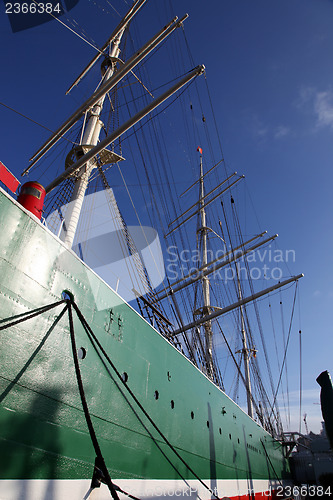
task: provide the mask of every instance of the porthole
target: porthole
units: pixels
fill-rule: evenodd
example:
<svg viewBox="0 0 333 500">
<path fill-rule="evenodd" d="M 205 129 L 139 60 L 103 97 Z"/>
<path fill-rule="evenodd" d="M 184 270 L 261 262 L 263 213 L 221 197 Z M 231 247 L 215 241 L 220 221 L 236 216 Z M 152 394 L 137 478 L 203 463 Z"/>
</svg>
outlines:
<svg viewBox="0 0 333 500">
<path fill-rule="evenodd" d="M 127 372 L 123 372 L 123 375 L 122 373 L 121 377 L 124 383 L 125 381 L 125 384 L 128 380 L 128 376 Z"/>
<path fill-rule="evenodd" d="M 209 421 L 207 421 L 206 424 L 207 424 L 207 428 L 209 428 Z"/>
<path fill-rule="evenodd" d="M 231 441 L 232 437 L 231 434 L 229 434 L 229 438 Z"/>
<path fill-rule="evenodd" d="M 87 352 L 85 348 L 84 347 L 80 347 L 77 352 L 78 356 L 78 358 L 82 360 L 85 359 Z"/>
<path fill-rule="evenodd" d="M 219 433 L 221 436 L 222 433 L 221 428 L 219 428 Z"/>
<path fill-rule="evenodd" d="M 158 400 L 159 396 L 159 392 L 156 390 L 155 389 L 154 396 L 155 400 Z"/>
<path fill-rule="evenodd" d="M 194 419 L 194 413 L 195 412 L 191 411 L 191 419 Z"/>
<path fill-rule="evenodd" d="M 172 408 L 173 410 L 175 405 L 173 400 L 171 400 L 170 404 L 171 406 L 171 410 Z"/>
</svg>

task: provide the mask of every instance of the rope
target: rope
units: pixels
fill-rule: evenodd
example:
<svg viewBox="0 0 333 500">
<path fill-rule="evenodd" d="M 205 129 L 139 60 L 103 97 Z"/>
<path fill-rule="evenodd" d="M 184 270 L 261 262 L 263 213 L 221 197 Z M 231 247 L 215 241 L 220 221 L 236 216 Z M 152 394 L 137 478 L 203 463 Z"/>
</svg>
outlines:
<svg viewBox="0 0 333 500">
<path fill-rule="evenodd" d="M 300 328 L 299 333 L 299 353 L 300 373 L 300 397 L 299 395 L 300 401 L 300 415 L 299 432 L 301 435 L 302 417 L 302 332 Z"/>
<path fill-rule="evenodd" d="M 302 377 L 303 379 L 302 372 L 303 372 L 302 365 L 302 338 L 301 319 L 300 298 L 300 292 L 298 295 L 298 299 L 299 319 L 299 349 L 300 375 L 300 418 L 299 431 L 301 434 L 302 418 Z"/>
<path fill-rule="evenodd" d="M 276 332 L 273 315 L 271 302 L 269 302 L 269 308 L 273 334 L 275 349 L 276 358 L 277 362 L 278 369 L 280 372 L 281 368 L 279 354 L 279 352 L 277 344 Z M 286 407 L 288 406 L 285 400 L 285 394 L 283 388 L 281 384 L 282 392 L 283 406 Z"/>
<path fill-rule="evenodd" d="M 164 276 L 162 276 L 161 271 L 161 266 L 157 263 L 148 240 L 142 224 L 137 210 L 132 197 L 129 190 L 128 186 L 126 182 L 119 163 L 117 163 L 118 169 L 120 174 L 127 193 L 134 211 L 138 221 L 143 236 L 146 242 L 148 250 L 149 250 L 151 258 L 154 264 L 156 270 L 158 274 L 164 290 L 166 294 L 168 292 L 166 287 L 164 284 Z M 150 291 L 153 293 L 152 288 Z"/>
<path fill-rule="evenodd" d="M 29 311 L 15 316 L 10 318 L 7 318 L 0 320 L 0 323 L 3 323 L 7 321 L 15 319 L 15 321 L 12 321 L 6 325 L 0 326 L 0 331 L 11 327 L 22 322 L 33 318 L 56 307 L 57 306 L 66 302 L 64 299 L 53 304 L 47 306 L 43 306 L 39 308 L 34 310 L 33 312 Z"/>
<path fill-rule="evenodd" d="M 95 464 L 95 471 L 97 462 L 103 475 L 103 479 L 109 488 L 109 489 L 114 500 L 119 500 L 116 490 L 126 495 L 133 500 L 140 500 L 131 495 L 112 483 L 111 479 L 105 464 L 96 436 L 92 423 L 84 392 L 78 359 L 74 331 L 71 304 L 69 300 L 65 299 L 52 304 L 35 309 L 32 313 L 28 312 L 17 315 L 13 317 L 0 320 L 1 323 L 15 319 L 15 320 L 0 327 L 0 330 L 3 330 L 33 318 L 58 306 L 58 305 L 66 303 L 66 307 L 61 312 L 50 327 L 38 348 L 28 360 L 15 378 L 14 383 L 17 383 L 19 379 L 33 359 L 43 346 L 53 330 L 68 309 L 71 340 L 72 349 L 76 375 L 83 409 L 91 438 L 97 457 Z M 2 400 L 6 394 L 6 391 L 1 396 Z"/>
<path fill-rule="evenodd" d="M 77 36 L 93 48 L 102 55 L 104 56 L 105 55 L 104 52 L 100 51 L 97 47 L 84 38 L 74 30 L 68 26 L 62 21 L 57 17 L 50 12 L 47 13 L 51 16 L 66 28 Z M 37 5 L 38 5 L 38 2 L 35 0 L 31 0 Z"/>
<path fill-rule="evenodd" d="M 15 385 L 18 384 L 20 379 L 34 359 L 40 351 L 44 345 L 57 324 L 60 321 L 67 309 L 67 304 L 58 316 L 53 323 L 35 350 L 31 355 L 22 368 L 17 374 L 13 380 L 9 380 L 10 383 L 0 396 L 0 401 L 1 403 Z M 20 321 L 24 321 L 28 318 L 25 318 Z M 10 326 L 6 325 L 6 329 Z"/>
<path fill-rule="evenodd" d="M 266 448 L 262 439 L 260 440 L 264 450 L 266 457 L 270 464 L 275 475 L 277 480 L 278 480 L 281 485 L 283 484 L 277 473 L 275 469 L 267 452 Z"/>
<path fill-rule="evenodd" d="M 292 310 L 289 328 L 287 340 L 285 348 L 285 351 L 278 382 L 272 405 L 272 410 L 270 416 L 271 416 L 273 412 L 273 408 L 276 401 L 277 396 L 281 381 L 284 367 L 286 359 L 289 342 L 290 341 L 291 331 L 292 324 L 296 301 L 297 293 L 298 282 L 296 282 L 295 292 L 294 297 Z"/>
<path fill-rule="evenodd" d="M 0 105 L 12 111 L 28 120 L 37 125 L 54 134 L 55 132 L 55 131 L 51 129 L 36 121 L 20 112 L 13 108 L 9 106 L 2 102 L 0 102 Z M 72 144 L 74 144 L 74 142 L 64 137 L 63 136 L 64 139 Z"/>
<path fill-rule="evenodd" d="M 71 304 L 74 308 L 82 325 L 86 331 L 90 340 L 91 340 L 91 336 L 95 342 L 114 371 L 120 381 L 129 393 L 135 402 L 147 418 L 154 428 L 177 457 L 185 466 L 194 477 L 218 500 L 218 498 L 215 494 L 200 478 L 194 471 L 190 466 L 181 456 L 168 439 L 159 428 L 144 408 L 133 392 L 124 381 L 121 375 L 91 329 L 75 302 Z"/>
<path fill-rule="evenodd" d="M 32 312 L 28 312 L 17 315 L 11 318 L 2 319 L 1 323 L 14 319 L 14 321 L 1 326 L 0 331 L 33 318 L 56 307 L 61 304 L 66 303 L 66 306 L 57 318 L 52 326 L 49 330 L 47 336 L 54 330 L 54 326 L 59 322 L 66 310 L 68 310 L 70 333 L 72 351 L 75 370 L 81 401 L 89 432 L 96 455 L 95 470 L 100 468 L 103 475 L 103 479 L 107 485 L 114 500 L 119 500 L 117 490 L 134 500 L 140 500 L 135 497 L 127 493 L 113 483 L 110 476 L 107 468 L 95 433 L 86 399 L 79 365 L 74 330 L 72 307 L 74 308 L 79 319 L 95 349 L 94 341 L 95 342 L 122 384 L 152 425 L 168 446 L 189 471 L 202 485 L 206 489 L 218 500 L 218 498 L 215 494 L 200 478 L 182 457 L 155 423 L 134 394 L 124 381 L 121 375 L 104 349 L 91 329 L 78 307 L 72 299 L 64 299 L 52 304 L 38 308 Z M 268 455 L 263 442 L 262 443 L 263 447 L 274 472 L 276 474 L 274 467 Z M 291 326 L 290 326 L 288 340 L 289 341 Z M 296 298 L 296 293 L 295 291 L 294 306 Z M 177 473 L 185 480 L 179 472 Z M 100 465 L 97 468 L 96 464 Z"/>
<path fill-rule="evenodd" d="M 290 426 L 290 404 L 289 389 L 288 376 L 288 372 L 287 365 L 285 365 L 285 376 L 286 390 L 287 406 L 287 410 L 288 414 L 285 416 L 288 416 L 288 422 Z M 281 324 L 283 337 L 284 347 L 286 347 L 285 329 L 284 320 L 284 312 L 283 308 L 282 293 L 280 288 L 279 292 L 280 298 L 280 304 L 281 320 Z"/>
<path fill-rule="evenodd" d="M 87 403 L 85 396 L 79 364 L 76 346 L 74 331 L 71 301 L 69 300 L 67 301 L 68 307 L 69 322 L 70 330 L 71 344 L 76 376 L 82 405 L 91 440 L 92 440 L 93 446 L 104 477 L 105 482 L 107 485 L 114 500 L 119 500 L 117 493 L 111 479 L 103 457 L 99 445 L 94 429 L 91 419 Z"/>
<path fill-rule="evenodd" d="M 272 393 L 273 396 L 275 392 L 273 377 L 270 364 L 265 337 L 259 312 L 258 302 L 256 299 L 253 304 L 261 340 L 264 354 L 267 371 L 269 377 Z M 244 245 L 239 219 L 234 202 L 231 203 L 234 222 L 236 227 L 235 229 L 240 239 L 241 244 Z M 261 383 L 262 378 L 258 364 L 256 367 L 252 363 L 252 372 L 256 368 L 259 376 L 256 382 L 259 390 L 262 394 L 262 398 L 266 397 L 268 406 L 270 404 L 268 396 Z M 251 275 L 249 264 L 247 259 L 245 259 L 245 263 L 249 278 L 249 286 L 252 294 L 254 294 L 254 287 Z M 247 324 L 247 333 L 251 344 L 254 345 L 254 340 L 252 335 L 248 317 L 245 307 L 245 312 Z M 277 428 L 281 426 L 279 409 L 277 404 L 275 404 L 275 416 Z M 271 421 L 270 425 L 273 433 L 273 426 Z"/>
</svg>

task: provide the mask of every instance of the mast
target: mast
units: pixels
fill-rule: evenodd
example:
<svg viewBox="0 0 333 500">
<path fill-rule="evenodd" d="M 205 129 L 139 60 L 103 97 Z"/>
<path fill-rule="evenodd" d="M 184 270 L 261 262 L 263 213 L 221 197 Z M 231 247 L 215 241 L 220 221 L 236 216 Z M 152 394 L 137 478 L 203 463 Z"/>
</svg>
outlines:
<svg viewBox="0 0 333 500">
<path fill-rule="evenodd" d="M 100 99 L 104 95 L 111 90 L 149 54 L 177 28 L 183 25 L 183 21 L 187 19 L 187 14 L 180 19 L 176 17 L 138 51 L 120 68 L 112 78 L 111 77 L 92 94 L 51 136 L 30 159 L 31 163 L 23 172 L 22 175 L 27 174 L 32 167 L 41 159 L 44 154 L 60 140 L 83 115 L 83 114 L 91 109 Z M 122 62 L 119 58 L 118 62 Z"/>
<path fill-rule="evenodd" d="M 198 148 L 200 155 L 200 202 L 199 200 L 201 226 L 197 229 L 197 234 L 201 235 L 202 261 L 202 266 L 206 266 L 208 262 L 207 251 L 207 237 L 208 229 L 206 225 L 206 214 L 204 198 L 205 198 L 204 187 L 203 162 L 202 161 L 202 149 Z M 212 379 L 214 371 L 213 369 L 212 348 L 212 324 L 210 319 L 204 323 L 205 341 L 205 355 L 207 367 L 207 375 Z M 210 296 L 210 282 L 207 276 L 202 276 L 201 282 L 202 284 L 204 305 L 202 309 L 202 315 L 204 316 L 209 315 L 211 311 Z"/>
<path fill-rule="evenodd" d="M 179 329 L 177 329 L 173 332 L 173 336 L 179 335 L 181 333 L 185 332 L 210 320 L 214 319 L 231 311 L 238 308 L 242 305 L 253 301 L 273 291 L 285 286 L 289 284 L 297 281 L 304 276 L 304 274 L 300 274 L 286 280 L 279 282 L 272 286 L 254 294 L 234 303 L 210 313 L 208 316 L 205 316 L 186 325 Z"/>
<path fill-rule="evenodd" d="M 81 169 L 76 180 L 71 202 L 69 205 L 69 212 L 66 216 L 66 221 L 67 231 L 64 241 L 68 248 L 72 246 L 80 215 L 85 194 L 90 176 L 92 171 L 96 165 L 93 160 L 89 160 Z M 86 146 L 96 146 L 98 142 L 101 129 L 103 124 L 100 118 L 106 94 L 104 94 L 91 110 L 87 125 L 83 131 L 83 137 L 80 144 Z M 109 52 L 110 60 L 113 61 L 119 56 L 120 50 L 119 46 L 125 27 L 124 27 L 113 41 L 112 45 Z M 116 63 L 112 61 L 104 74 L 103 84 L 114 74 Z"/>
<path fill-rule="evenodd" d="M 278 236 L 277 234 L 265 239 L 254 245 L 242 251 L 241 248 L 255 239 L 262 236 L 267 232 L 265 232 L 249 240 L 245 243 L 227 252 L 226 253 L 203 266 L 202 265 L 197 269 L 191 272 L 186 276 L 170 285 L 167 289 L 168 291 L 159 297 L 159 301 L 168 296 L 170 292 L 174 293 L 192 284 L 202 278 L 202 276 L 206 276 L 214 273 L 220 269 L 245 256 L 261 246 L 273 240 Z"/>
<path fill-rule="evenodd" d="M 245 327 L 244 315 L 243 308 L 243 304 L 240 305 L 241 331 L 243 348 L 237 352 L 243 354 L 245 377 L 246 391 L 247 401 L 248 415 L 253 419 L 253 413 L 252 394 L 250 373 L 249 364 L 250 357 L 253 350 L 248 348 L 247 343 L 247 339 Z M 237 279 L 238 285 L 238 294 L 240 303 L 242 300 L 242 295 L 240 283 L 239 272 L 239 266 L 236 262 Z"/>
<path fill-rule="evenodd" d="M 66 213 L 66 233 L 64 239 L 65 245 L 72 247 L 79 220 L 85 194 L 92 171 L 96 165 L 96 155 L 102 152 L 106 155 L 103 164 L 113 163 L 124 159 L 115 153 L 104 149 L 122 134 L 167 99 L 174 93 L 196 76 L 203 73 L 205 66 L 199 66 L 191 71 L 176 84 L 134 116 L 112 134 L 108 135 L 103 141 L 99 141 L 100 132 L 103 125 L 100 116 L 105 98 L 108 91 L 141 60 L 145 57 L 160 43 L 186 20 L 189 15 L 185 14 L 179 21 L 176 17 L 166 26 L 136 54 L 114 75 L 120 52 L 120 41 L 128 23 L 123 23 L 117 34 L 111 40 L 108 59 L 109 64 L 104 74 L 101 86 L 71 118 L 43 145 L 34 157 L 34 163 L 76 122 L 83 112 L 90 109 L 87 125 L 83 125 L 82 136 L 79 147 L 74 148 L 74 159 L 70 158 L 65 172 L 52 182 L 46 189 L 47 194 L 63 180 L 75 173 L 76 179 L 73 194 Z M 143 1 L 137 3 L 142 6 Z"/>
</svg>

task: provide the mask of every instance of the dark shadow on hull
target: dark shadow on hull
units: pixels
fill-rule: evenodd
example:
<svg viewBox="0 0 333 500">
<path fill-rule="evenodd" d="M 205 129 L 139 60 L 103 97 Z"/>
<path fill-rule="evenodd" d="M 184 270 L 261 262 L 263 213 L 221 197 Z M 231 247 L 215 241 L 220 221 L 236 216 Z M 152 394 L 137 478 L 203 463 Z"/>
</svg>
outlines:
<svg viewBox="0 0 333 500">
<path fill-rule="evenodd" d="M 54 424 L 50 430 L 50 423 L 55 421 L 59 407 L 61 395 L 59 391 L 51 391 L 47 388 L 48 395 L 47 400 L 47 418 L 40 419 L 36 417 L 45 411 L 45 396 L 37 394 L 27 409 L 27 413 L 21 413 L 12 419 L 10 414 L 8 419 L 3 421 L 1 427 L 2 445 L 3 451 L 0 456 L 1 477 L 5 478 L 20 479 L 20 484 L 17 499 L 24 500 L 32 498 L 31 485 L 30 479 L 48 479 L 42 499 L 51 500 L 55 498 L 54 483 L 52 479 L 57 477 L 57 471 L 61 449 L 57 428 Z"/>
<path fill-rule="evenodd" d="M 214 429 L 213 424 L 211 406 L 208 402 L 208 412 L 209 434 L 209 442 L 210 464 L 210 488 L 217 496 L 217 482 L 216 461 L 216 453 L 214 437 Z"/>
<path fill-rule="evenodd" d="M 253 480 L 252 469 L 251 462 L 249 454 L 248 445 L 245 427 L 243 425 L 244 446 L 244 452 L 246 457 L 248 473 L 247 474 L 247 484 L 248 498 L 254 500 L 255 500 L 255 492 Z"/>
<path fill-rule="evenodd" d="M 31 355 L 22 368 L 17 374 L 13 380 L 9 383 L 7 387 L 0 395 L 0 404 L 19 381 L 20 379 L 27 370 L 45 344 L 50 335 L 54 329 L 65 313 L 65 308 L 58 316 L 46 333 L 42 340 Z M 9 334 L 9 329 L 8 332 Z"/>
</svg>

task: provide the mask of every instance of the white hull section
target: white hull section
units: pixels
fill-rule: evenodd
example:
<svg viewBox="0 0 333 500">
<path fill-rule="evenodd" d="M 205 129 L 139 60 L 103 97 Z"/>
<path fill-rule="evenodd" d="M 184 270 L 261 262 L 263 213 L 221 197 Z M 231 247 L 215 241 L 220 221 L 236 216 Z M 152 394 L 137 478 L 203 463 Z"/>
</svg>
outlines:
<svg viewBox="0 0 333 500">
<path fill-rule="evenodd" d="M 102 484 L 100 488 L 90 489 L 91 480 L 0 480 L 0 500 L 110 500 L 112 497 L 106 485 Z M 177 480 L 141 480 L 137 479 L 121 480 L 114 479 L 114 483 L 126 492 L 142 500 L 159 498 L 163 499 L 188 498 L 206 500 L 214 498 L 204 486 L 195 480 L 187 481 Z M 238 480 L 207 480 L 203 481 L 214 493 L 220 499 L 234 498 L 241 499 L 253 499 L 255 495 L 259 495 L 262 499 L 271 498 L 276 490 L 282 490 L 282 485 L 280 481 L 264 480 Z M 129 500 L 126 495 L 118 493 L 120 500 Z"/>
</svg>

